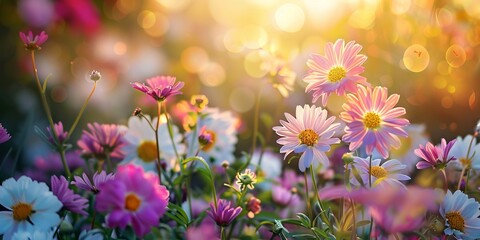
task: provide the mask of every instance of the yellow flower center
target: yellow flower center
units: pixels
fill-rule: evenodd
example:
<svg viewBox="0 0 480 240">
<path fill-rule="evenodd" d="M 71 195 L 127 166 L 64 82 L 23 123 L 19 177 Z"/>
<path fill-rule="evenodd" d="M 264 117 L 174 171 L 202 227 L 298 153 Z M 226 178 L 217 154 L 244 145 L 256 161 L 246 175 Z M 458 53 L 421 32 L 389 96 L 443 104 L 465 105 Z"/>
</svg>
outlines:
<svg viewBox="0 0 480 240">
<path fill-rule="evenodd" d="M 469 168 L 471 164 L 471 159 L 465 158 L 460 158 L 459 160 L 463 167 Z"/>
<path fill-rule="evenodd" d="M 141 201 L 135 194 L 131 193 L 127 195 L 125 199 L 125 208 L 130 211 L 136 211 L 139 207 L 141 203 Z"/>
<path fill-rule="evenodd" d="M 331 68 L 328 74 L 328 79 L 330 82 L 334 82 L 334 83 L 338 82 L 343 79 L 346 75 L 346 71 L 343 67 L 339 66 L 337 66 L 332 68 Z"/>
<path fill-rule="evenodd" d="M 377 178 L 382 178 L 387 176 L 387 172 L 383 167 L 379 166 L 372 166 L 371 169 L 370 175 L 371 175 Z"/>
<path fill-rule="evenodd" d="M 13 214 L 13 218 L 17 221 L 23 221 L 28 219 L 32 212 L 32 206 L 29 204 L 20 202 L 12 207 Z"/>
<path fill-rule="evenodd" d="M 299 139 L 301 144 L 304 144 L 308 146 L 312 146 L 316 144 L 318 141 L 319 135 L 314 131 L 310 129 L 305 129 L 307 130 L 302 131 L 298 136 Z"/>
<path fill-rule="evenodd" d="M 462 232 L 464 231 L 465 223 L 465 221 L 461 214 L 457 211 L 452 211 L 454 212 L 449 212 L 446 214 L 446 218 L 450 226 L 450 228 L 461 231 Z"/>
<path fill-rule="evenodd" d="M 157 158 L 157 150 L 156 143 L 152 141 L 144 141 L 138 146 L 137 150 L 137 154 L 139 158 L 145 162 L 152 162 L 156 160 Z"/>
<path fill-rule="evenodd" d="M 379 115 L 377 113 L 373 112 L 370 112 L 366 113 L 363 120 L 364 120 L 364 126 L 369 129 L 374 130 L 380 127 L 381 120 Z"/>
<path fill-rule="evenodd" d="M 205 151 L 210 151 L 208 150 L 212 149 L 216 142 L 216 136 L 215 132 L 214 132 L 210 130 L 206 130 L 205 132 L 209 134 L 210 134 L 211 138 L 209 143 L 204 146 L 203 146 L 202 150 Z"/>
</svg>

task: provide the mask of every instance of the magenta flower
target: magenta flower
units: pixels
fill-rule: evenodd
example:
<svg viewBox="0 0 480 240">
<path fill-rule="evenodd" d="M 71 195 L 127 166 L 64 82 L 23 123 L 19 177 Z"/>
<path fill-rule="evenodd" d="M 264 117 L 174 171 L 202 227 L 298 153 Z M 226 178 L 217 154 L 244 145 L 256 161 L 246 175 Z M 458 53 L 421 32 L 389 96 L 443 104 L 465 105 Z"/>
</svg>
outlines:
<svg viewBox="0 0 480 240">
<path fill-rule="evenodd" d="M 60 144 L 64 143 L 68 135 L 68 132 L 64 131 L 63 125 L 61 121 L 53 125 L 55 130 L 56 136 Z M 56 145 L 55 140 L 55 138 L 50 128 L 51 127 L 47 127 L 48 137 L 49 142 L 53 144 L 54 145 Z"/>
<path fill-rule="evenodd" d="M 62 202 L 63 208 L 69 211 L 80 214 L 84 215 L 88 215 L 84 209 L 88 207 L 88 200 L 76 194 L 68 187 L 69 183 L 64 176 L 60 176 L 60 178 L 56 176 L 51 176 L 51 185 L 53 194 Z"/>
<path fill-rule="evenodd" d="M 457 159 L 453 156 L 449 157 L 449 153 L 457 139 L 452 140 L 447 144 L 445 139 L 443 137 L 439 146 L 435 146 L 429 142 L 424 146 L 420 144 L 419 148 L 414 151 L 417 156 L 423 159 L 423 162 L 421 159 L 416 165 L 417 169 L 423 169 L 431 167 L 433 168 L 442 169 L 446 167 L 449 162 Z"/>
<path fill-rule="evenodd" d="M 409 120 L 399 117 L 405 114 L 405 109 L 401 107 L 395 107 L 399 99 L 399 94 L 393 94 L 387 98 L 388 94 L 387 88 L 381 87 L 376 87 L 373 89 L 359 86 L 359 91 L 355 94 L 347 94 L 347 101 L 343 106 L 344 112 L 340 113 L 340 118 L 346 123 L 345 134 L 342 141 L 350 142 L 349 150 L 353 151 L 364 145 L 366 148 L 366 153 L 370 156 L 375 148 L 381 154 L 384 159 L 388 158 L 390 147 L 397 149 L 402 145 L 398 136 L 407 137 L 407 132 L 402 128 L 409 125 Z"/>
<path fill-rule="evenodd" d="M 19 35 L 24 44 L 26 49 L 29 50 L 40 50 L 41 48 L 40 46 L 48 39 L 48 35 L 43 31 L 38 35 L 33 35 L 32 31 L 30 31 L 29 30 L 28 35 L 22 32 L 19 32 Z"/>
<path fill-rule="evenodd" d="M 157 77 L 150 78 L 146 80 L 147 84 L 138 83 L 138 82 L 131 83 L 132 87 L 147 94 L 153 98 L 157 101 L 163 101 L 169 97 L 176 95 L 181 94 L 180 89 L 184 86 L 184 82 L 176 82 L 176 77 L 166 76 L 155 76 Z"/>
<path fill-rule="evenodd" d="M 7 130 L 1 125 L 3 124 L 0 124 L 0 144 L 5 142 L 9 140 L 10 138 L 11 140 L 11 137 Z"/>
<path fill-rule="evenodd" d="M 106 154 L 110 154 L 111 157 L 115 159 L 124 159 L 124 153 L 121 148 L 125 145 L 124 141 L 123 136 L 125 132 L 125 128 L 118 125 L 112 124 L 102 124 L 94 123 L 92 124 L 88 124 L 88 131 L 84 130 L 80 140 L 77 143 L 79 147 L 82 151 L 82 154 L 86 156 L 92 156 L 98 159 L 105 159 Z"/>
<path fill-rule="evenodd" d="M 84 173 L 83 172 L 82 177 L 78 176 L 74 176 L 75 181 L 73 181 L 70 183 L 75 185 L 79 188 L 84 190 L 91 191 L 95 193 L 99 192 L 98 186 L 104 182 L 105 182 L 114 178 L 114 176 L 112 173 L 108 174 L 104 171 L 99 172 L 101 173 L 96 172 L 94 173 L 93 178 L 93 182 L 89 180 L 91 179 Z"/>
<path fill-rule="evenodd" d="M 223 226 L 223 227 L 227 226 L 241 213 L 242 209 L 240 206 L 235 208 L 231 207 L 231 202 L 223 199 L 219 199 L 218 203 L 217 201 L 217 206 L 214 205 L 214 203 L 210 203 L 211 210 L 207 210 L 207 214 L 215 221 L 218 226 Z"/>
<path fill-rule="evenodd" d="M 340 139 L 332 137 L 339 126 L 339 123 L 334 123 L 336 117 L 331 117 L 327 119 L 327 111 L 319 107 L 305 105 L 304 108 L 297 106 L 295 119 L 290 113 L 285 113 L 286 121 L 280 120 L 281 126 L 272 127 L 273 129 L 281 138 L 277 140 L 277 143 L 283 145 L 279 153 L 285 153 L 285 159 L 291 152 L 302 153 L 302 154 L 299 160 L 299 168 L 303 173 L 312 163 L 315 165 L 319 164 L 312 159 L 317 159 L 322 163 L 323 167 L 328 167 L 330 164 L 325 152 L 329 152 L 331 144 L 339 143 Z"/>
<path fill-rule="evenodd" d="M 96 199 L 95 207 L 97 211 L 108 213 L 106 217 L 106 225 L 112 228 L 115 227 L 125 228 L 128 224 L 132 226 L 135 232 L 140 238 L 150 232 L 152 227 L 157 226 L 167 207 L 169 199 L 169 193 L 165 186 L 159 184 L 158 177 L 152 173 L 145 173 L 141 167 L 130 164 L 119 166 L 117 172 L 113 178 L 99 185 L 99 192 Z"/>
<path fill-rule="evenodd" d="M 353 41 L 348 42 L 345 46 L 345 40 L 339 39 L 333 44 L 328 42 L 325 48 L 325 57 L 315 54 L 307 61 L 307 65 L 310 69 L 308 75 L 303 79 L 308 84 L 306 88 L 306 92 L 313 92 L 313 102 L 315 102 L 320 98 L 321 98 L 323 106 L 326 106 L 328 97 L 333 93 L 342 96 L 349 92 L 356 93 L 358 88 L 357 84 L 361 84 L 369 87 L 370 85 L 366 80 L 366 78 L 359 75 L 364 72 L 364 67 L 360 66 L 366 61 L 367 56 L 358 54 L 362 48 L 361 46 Z"/>
</svg>

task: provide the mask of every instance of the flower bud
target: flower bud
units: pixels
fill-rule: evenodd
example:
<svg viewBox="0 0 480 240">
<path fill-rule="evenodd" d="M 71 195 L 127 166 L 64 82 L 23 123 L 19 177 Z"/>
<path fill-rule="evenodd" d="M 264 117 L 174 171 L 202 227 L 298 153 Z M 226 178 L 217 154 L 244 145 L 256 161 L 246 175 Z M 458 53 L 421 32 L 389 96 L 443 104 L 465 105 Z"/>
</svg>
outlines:
<svg viewBox="0 0 480 240">
<path fill-rule="evenodd" d="M 141 114 L 142 114 L 142 109 L 141 108 L 137 108 L 133 111 L 132 116 L 137 116 Z"/>
<path fill-rule="evenodd" d="M 97 81 L 101 79 L 101 75 L 99 71 L 93 70 L 90 75 L 91 76 L 89 76 L 92 81 Z"/>
</svg>

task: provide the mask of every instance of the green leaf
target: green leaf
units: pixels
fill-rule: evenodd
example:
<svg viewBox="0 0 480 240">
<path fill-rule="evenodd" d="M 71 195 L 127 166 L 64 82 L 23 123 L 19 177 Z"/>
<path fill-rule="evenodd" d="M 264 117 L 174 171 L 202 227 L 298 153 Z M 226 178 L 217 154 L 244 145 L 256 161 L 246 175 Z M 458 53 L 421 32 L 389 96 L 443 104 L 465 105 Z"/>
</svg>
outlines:
<svg viewBox="0 0 480 240">
<path fill-rule="evenodd" d="M 296 239 L 317 239 L 317 237 L 311 234 L 293 234 L 292 237 Z"/>
<path fill-rule="evenodd" d="M 42 93 L 45 93 L 46 92 L 46 88 L 48 80 L 49 80 L 52 75 L 51 73 L 49 74 L 48 74 L 43 84 L 42 89 Z"/>
<path fill-rule="evenodd" d="M 172 219 L 178 223 L 178 224 L 187 228 L 189 221 L 188 217 L 184 210 L 180 207 L 174 204 L 170 203 L 169 202 L 167 211 L 165 214 Z"/>
<path fill-rule="evenodd" d="M 311 221 L 309 217 L 302 213 L 297 213 L 297 217 L 299 218 L 302 223 L 303 226 L 307 228 L 311 228 L 312 227 L 311 225 Z"/>
</svg>

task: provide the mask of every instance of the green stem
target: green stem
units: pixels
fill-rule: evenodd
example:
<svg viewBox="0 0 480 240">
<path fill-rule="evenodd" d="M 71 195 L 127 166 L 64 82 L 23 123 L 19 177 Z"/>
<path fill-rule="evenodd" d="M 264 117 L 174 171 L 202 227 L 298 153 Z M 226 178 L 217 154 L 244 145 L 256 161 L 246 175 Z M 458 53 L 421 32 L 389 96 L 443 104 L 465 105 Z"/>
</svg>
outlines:
<svg viewBox="0 0 480 240">
<path fill-rule="evenodd" d="M 261 98 L 263 88 L 263 84 L 259 89 L 259 91 L 256 99 L 254 113 L 254 118 L 253 133 L 252 138 L 253 136 L 251 149 L 250 151 L 250 155 L 247 161 L 247 162 L 242 170 L 248 167 L 249 166 L 253 156 L 256 146 L 257 137 L 258 129 L 258 123 L 259 113 Z M 259 162 L 260 164 L 260 159 Z"/>
<path fill-rule="evenodd" d="M 181 162 L 181 159 L 179 155 L 175 144 L 172 127 L 171 128 L 171 123 L 169 118 L 168 115 L 166 104 L 163 104 L 164 113 L 166 118 L 168 131 L 171 142 L 176 156 L 178 161 Z M 181 171 L 183 168 L 183 166 L 181 166 Z M 160 120 L 160 115 L 158 121 L 159 122 Z"/>
<path fill-rule="evenodd" d="M 305 188 L 306 195 L 305 199 L 307 206 L 307 211 L 309 215 L 309 218 L 312 219 L 313 217 L 313 211 L 311 207 L 309 196 L 308 185 L 307 177 L 306 174 L 308 173 L 304 172 L 304 176 Z"/>
<path fill-rule="evenodd" d="M 318 202 L 320 207 L 321 217 L 324 222 L 325 223 L 329 226 L 331 231 L 333 231 L 333 228 L 324 210 L 325 209 L 321 201 L 319 193 L 318 188 L 316 181 L 314 172 L 312 168 L 314 166 L 311 166 L 310 171 L 310 173 L 315 192 L 316 198 Z"/>
<path fill-rule="evenodd" d="M 221 239 L 223 240 L 227 239 L 225 238 L 224 227 L 223 226 L 219 227 L 221 228 L 220 233 L 221 231 Z"/>
<path fill-rule="evenodd" d="M 43 89 L 39 78 L 35 60 L 35 53 L 33 49 L 31 52 L 31 58 L 32 66 L 34 71 L 34 75 L 37 85 L 38 90 L 40 94 L 41 100 L 42 105 L 48 121 L 50 126 L 51 131 L 58 148 L 58 151 L 60 155 L 65 172 L 66 173 L 69 180 L 71 179 L 71 174 L 65 158 L 64 148 L 63 147 L 63 143 L 59 142 L 57 133 L 54 124 L 51 112 L 45 95 L 45 91 Z"/>
<path fill-rule="evenodd" d="M 370 155 L 369 158 L 369 184 L 370 190 L 372 187 L 372 174 L 371 176 L 372 170 L 372 155 Z M 373 228 L 373 224 L 374 224 L 373 220 L 373 216 L 371 214 L 370 219 L 369 236 L 370 237 L 371 237 Z"/>
<path fill-rule="evenodd" d="M 156 163 L 157 168 L 157 172 L 159 179 L 159 184 L 162 184 L 162 180 L 161 176 L 162 174 L 166 175 L 161 167 L 160 155 L 159 144 L 159 138 L 158 133 L 160 120 L 161 110 L 161 102 L 157 102 L 157 120 L 156 125 L 154 130 L 155 134 L 156 149 L 157 157 L 157 165 Z"/>
<path fill-rule="evenodd" d="M 463 167 L 461 172 L 457 186 L 457 190 L 460 190 L 462 180 L 467 167 Z"/>
<path fill-rule="evenodd" d="M 469 179 L 470 173 L 470 168 L 467 172 L 466 181 L 465 185 L 465 189 L 464 192 L 467 193 Z"/>
<path fill-rule="evenodd" d="M 92 89 L 89 95 L 82 106 L 75 120 L 67 134 L 68 134 L 66 140 L 68 140 L 75 129 L 82 115 L 95 91 L 97 83 L 97 81 L 94 81 L 94 84 Z"/>
<path fill-rule="evenodd" d="M 113 170 L 113 165 L 111 160 L 110 153 L 108 150 L 105 150 L 105 160 L 107 164 L 107 173 L 111 173 Z"/>
<path fill-rule="evenodd" d="M 448 180 L 445 169 L 442 169 L 440 170 L 444 178 L 444 189 L 446 193 L 448 190 L 448 182 L 447 178 Z"/>
</svg>

